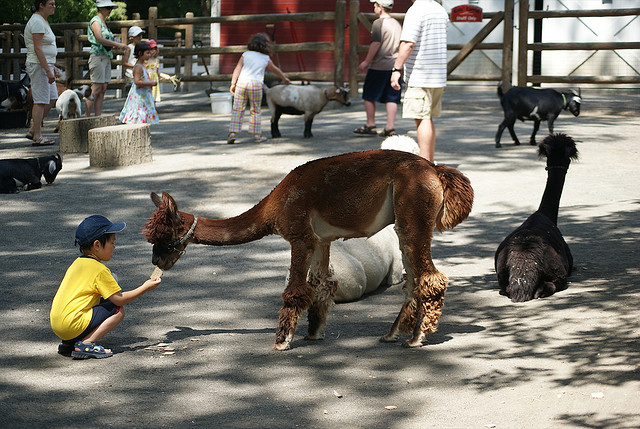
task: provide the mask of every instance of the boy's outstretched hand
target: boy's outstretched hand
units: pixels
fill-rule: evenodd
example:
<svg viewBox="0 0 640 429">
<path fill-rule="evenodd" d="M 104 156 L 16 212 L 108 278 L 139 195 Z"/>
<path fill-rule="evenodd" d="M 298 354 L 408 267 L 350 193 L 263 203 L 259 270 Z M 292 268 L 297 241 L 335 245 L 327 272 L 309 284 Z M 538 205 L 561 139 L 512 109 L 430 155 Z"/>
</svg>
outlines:
<svg viewBox="0 0 640 429">
<path fill-rule="evenodd" d="M 150 291 L 154 289 L 161 283 L 162 279 L 158 277 L 159 278 L 151 278 L 144 282 L 143 287 L 146 291 Z"/>
</svg>

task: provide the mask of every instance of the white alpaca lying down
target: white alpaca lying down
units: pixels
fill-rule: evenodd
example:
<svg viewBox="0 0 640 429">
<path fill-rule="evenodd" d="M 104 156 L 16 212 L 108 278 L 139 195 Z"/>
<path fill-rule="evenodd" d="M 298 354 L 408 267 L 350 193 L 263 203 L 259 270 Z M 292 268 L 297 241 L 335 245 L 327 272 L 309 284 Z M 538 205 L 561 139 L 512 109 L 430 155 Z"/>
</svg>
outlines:
<svg viewBox="0 0 640 429">
<path fill-rule="evenodd" d="M 82 114 L 81 111 L 81 103 L 78 94 L 73 90 L 67 89 L 61 93 L 56 102 L 56 109 L 59 115 L 59 121 L 55 131 L 59 131 L 60 124 L 63 119 L 76 118 L 80 118 Z"/>
<path fill-rule="evenodd" d="M 394 225 L 389 225 L 371 237 L 336 241 L 332 243 L 330 254 L 330 267 L 333 271 L 333 278 L 337 283 L 337 291 L 333 301 L 340 302 L 353 301 L 368 293 L 372 292 L 382 285 L 392 285 L 401 283 L 403 279 L 403 269 L 402 256 L 397 235 L 394 229 Z"/>
</svg>

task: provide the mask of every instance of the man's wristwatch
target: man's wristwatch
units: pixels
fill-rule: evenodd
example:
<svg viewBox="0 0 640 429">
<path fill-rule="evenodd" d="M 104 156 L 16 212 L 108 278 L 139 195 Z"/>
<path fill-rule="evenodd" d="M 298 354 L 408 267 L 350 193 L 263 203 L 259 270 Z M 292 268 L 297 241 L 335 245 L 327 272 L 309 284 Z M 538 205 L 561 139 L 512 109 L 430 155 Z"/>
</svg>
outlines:
<svg viewBox="0 0 640 429">
<path fill-rule="evenodd" d="M 404 70 L 393 67 L 391 71 L 393 72 L 391 73 L 396 72 L 400 72 L 402 75 L 403 71 Z"/>
</svg>

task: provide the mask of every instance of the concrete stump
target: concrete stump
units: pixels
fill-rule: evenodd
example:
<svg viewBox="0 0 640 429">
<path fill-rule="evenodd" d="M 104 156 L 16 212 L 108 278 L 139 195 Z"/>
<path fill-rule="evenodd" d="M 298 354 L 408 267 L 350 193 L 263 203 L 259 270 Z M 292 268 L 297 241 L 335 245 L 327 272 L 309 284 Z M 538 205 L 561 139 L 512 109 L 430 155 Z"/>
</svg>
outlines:
<svg viewBox="0 0 640 429">
<path fill-rule="evenodd" d="M 89 151 L 88 146 L 88 133 L 90 129 L 109 126 L 116 125 L 118 121 L 116 115 L 104 115 L 97 117 L 86 117 L 63 120 L 60 125 L 59 133 L 60 151 L 64 153 L 86 153 Z"/>
<path fill-rule="evenodd" d="M 90 166 L 97 167 L 110 167 L 134 165 L 153 161 L 152 160 L 151 137 L 149 124 L 125 124 L 106 127 L 96 128 L 89 131 L 88 136 L 88 141 L 90 162 Z"/>
</svg>

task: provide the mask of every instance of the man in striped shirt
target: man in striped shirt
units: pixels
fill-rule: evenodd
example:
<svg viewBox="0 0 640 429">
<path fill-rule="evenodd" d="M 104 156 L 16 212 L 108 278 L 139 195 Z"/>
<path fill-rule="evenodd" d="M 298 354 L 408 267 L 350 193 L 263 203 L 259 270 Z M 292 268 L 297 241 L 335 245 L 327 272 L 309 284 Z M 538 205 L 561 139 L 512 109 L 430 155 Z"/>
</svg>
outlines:
<svg viewBox="0 0 640 429">
<path fill-rule="evenodd" d="M 403 118 L 414 118 L 417 128 L 418 142 L 421 156 L 433 162 L 434 158 L 436 131 L 432 118 L 440 116 L 442 93 L 446 85 L 447 67 L 447 35 L 448 15 L 444 8 L 434 0 L 414 0 L 414 4 L 407 10 L 403 25 L 400 44 L 397 58 L 392 69 L 391 82 L 392 87 L 399 89 L 399 81 L 404 71 L 404 80 L 407 84 L 403 102 Z"/>
</svg>

